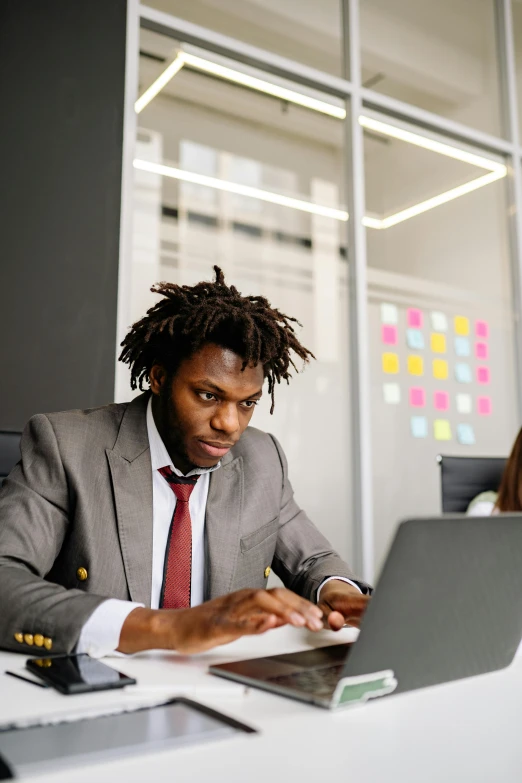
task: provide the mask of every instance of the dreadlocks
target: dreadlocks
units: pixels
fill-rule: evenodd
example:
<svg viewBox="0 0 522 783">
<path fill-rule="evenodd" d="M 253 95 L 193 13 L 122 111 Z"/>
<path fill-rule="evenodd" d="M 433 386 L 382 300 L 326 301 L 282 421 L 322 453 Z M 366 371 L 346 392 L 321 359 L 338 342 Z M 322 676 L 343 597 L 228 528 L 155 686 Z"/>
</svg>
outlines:
<svg viewBox="0 0 522 783">
<path fill-rule="evenodd" d="M 299 322 L 275 309 L 263 296 L 242 296 L 235 287 L 226 285 L 222 270 L 214 265 L 216 277 L 214 282 L 201 282 L 193 286 L 184 286 L 163 282 L 152 287 L 151 291 L 162 295 L 162 299 L 147 311 L 146 316 L 134 324 L 122 343 L 123 348 L 119 359 L 131 367 L 131 388 L 144 390 L 143 381 L 148 382 L 150 370 L 155 363 L 161 364 L 173 374 L 182 359 L 189 357 L 205 344 L 211 342 L 234 351 L 243 359 L 243 366 L 262 364 L 272 402 L 270 413 L 274 408 L 274 387 L 284 379 L 288 383 L 291 376 L 289 366 L 298 371 L 291 355 L 291 351 L 306 363 L 314 355 L 300 343 L 291 324 Z"/>
</svg>

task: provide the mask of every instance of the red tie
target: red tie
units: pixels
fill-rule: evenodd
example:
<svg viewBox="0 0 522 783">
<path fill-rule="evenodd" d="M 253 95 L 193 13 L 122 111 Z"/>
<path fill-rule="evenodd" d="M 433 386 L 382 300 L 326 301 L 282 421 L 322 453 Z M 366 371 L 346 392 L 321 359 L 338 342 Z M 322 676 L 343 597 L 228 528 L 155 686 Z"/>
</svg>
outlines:
<svg viewBox="0 0 522 783">
<path fill-rule="evenodd" d="M 169 466 L 159 469 L 159 473 L 164 477 L 169 484 L 177 499 L 176 505 L 169 532 L 166 551 L 163 583 L 160 599 L 160 608 L 169 609 L 190 608 L 191 582 L 192 534 L 189 499 L 199 476 L 189 478 L 176 476 Z"/>
</svg>

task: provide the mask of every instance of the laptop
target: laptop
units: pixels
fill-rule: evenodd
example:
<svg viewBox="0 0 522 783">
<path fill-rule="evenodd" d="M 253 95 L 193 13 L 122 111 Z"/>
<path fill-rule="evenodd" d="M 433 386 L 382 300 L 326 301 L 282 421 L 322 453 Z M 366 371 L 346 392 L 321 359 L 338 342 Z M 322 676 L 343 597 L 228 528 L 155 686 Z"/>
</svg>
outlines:
<svg viewBox="0 0 522 783">
<path fill-rule="evenodd" d="M 500 515 L 486 518 L 459 516 L 407 520 L 399 526 L 362 623 L 358 639 L 353 643 L 216 665 L 208 669 L 215 675 L 330 709 L 394 693 L 400 693 L 502 669 L 512 662 L 522 637 L 522 515 Z"/>
</svg>

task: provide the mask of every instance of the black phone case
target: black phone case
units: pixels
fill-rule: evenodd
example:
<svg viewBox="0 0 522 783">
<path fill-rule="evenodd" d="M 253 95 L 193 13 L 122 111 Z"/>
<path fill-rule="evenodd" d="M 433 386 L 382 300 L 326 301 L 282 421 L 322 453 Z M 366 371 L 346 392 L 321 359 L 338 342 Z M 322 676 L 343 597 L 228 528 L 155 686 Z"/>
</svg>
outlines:
<svg viewBox="0 0 522 783">
<path fill-rule="evenodd" d="M 37 676 L 56 690 L 65 695 L 71 695 L 104 690 L 119 689 L 131 685 L 136 684 L 136 680 L 126 676 L 118 681 L 102 683 L 96 685 L 92 685 L 87 683 L 67 683 L 57 680 L 50 676 L 47 669 L 37 665 L 36 661 L 42 659 L 29 659 L 26 663 L 26 668 L 33 674 Z"/>
</svg>

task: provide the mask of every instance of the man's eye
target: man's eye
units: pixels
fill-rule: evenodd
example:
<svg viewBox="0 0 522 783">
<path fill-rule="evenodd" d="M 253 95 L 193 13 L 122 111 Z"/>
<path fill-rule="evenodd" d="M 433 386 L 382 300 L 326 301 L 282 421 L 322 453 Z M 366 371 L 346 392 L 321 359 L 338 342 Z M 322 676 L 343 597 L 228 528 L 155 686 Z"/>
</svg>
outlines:
<svg viewBox="0 0 522 783">
<path fill-rule="evenodd" d="M 247 408 L 250 409 L 257 405 L 258 401 L 254 400 L 243 401 L 242 405 Z"/>
<path fill-rule="evenodd" d="M 211 393 L 207 392 L 201 392 L 203 393 L 199 393 L 200 398 L 205 401 L 211 401 L 216 399 L 215 395 Z"/>
</svg>

